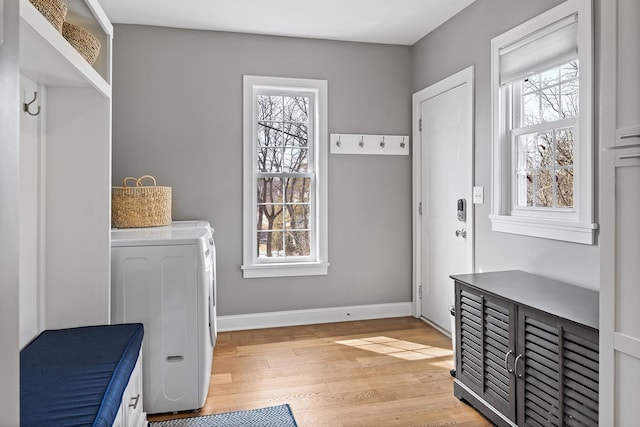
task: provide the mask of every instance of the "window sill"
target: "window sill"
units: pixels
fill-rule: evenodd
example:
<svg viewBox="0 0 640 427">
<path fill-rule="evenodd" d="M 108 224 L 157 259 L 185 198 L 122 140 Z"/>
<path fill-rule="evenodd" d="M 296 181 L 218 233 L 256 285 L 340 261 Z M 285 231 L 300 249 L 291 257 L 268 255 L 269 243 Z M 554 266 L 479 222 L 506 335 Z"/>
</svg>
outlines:
<svg viewBox="0 0 640 427">
<path fill-rule="evenodd" d="M 327 275 L 329 263 L 297 263 L 293 264 L 281 263 L 276 264 L 244 265 L 241 267 L 243 271 L 243 278 L 257 278 L 280 277 L 311 276 L 320 275 Z"/>
<path fill-rule="evenodd" d="M 595 244 L 595 233 L 598 227 L 597 223 L 580 223 L 574 222 L 517 216 L 497 215 L 491 215 L 492 229 L 494 231 L 550 239 L 570 242 L 591 245 Z"/>
</svg>

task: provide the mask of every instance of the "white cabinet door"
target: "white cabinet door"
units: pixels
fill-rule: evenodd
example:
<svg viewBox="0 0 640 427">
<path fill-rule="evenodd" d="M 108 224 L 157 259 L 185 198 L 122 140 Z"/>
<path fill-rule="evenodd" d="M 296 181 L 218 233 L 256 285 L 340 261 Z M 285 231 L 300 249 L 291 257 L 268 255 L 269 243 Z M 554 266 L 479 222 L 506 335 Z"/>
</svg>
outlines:
<svg viewBox="0 0 640 427">
<path fill-rule="evenodd" d="M 640 55 L 638 47 L 640 43 L 640 26 L 638 22 L 640 15 L 640 0 L 617 0 L 617 71 L 616 75 L 617 85 L 617 105 L 616 109 L 618 129 L 633 127 L 640 125 L 640 79 L 638 79 L 638 70 L 640 70 Z M 627 144 L 631 143 L 636 144 L 640 142 L 637 137 L 632 140 L 620 141 Z"/>
<path fill-rule="evenodd" d="M 615 372 L 615 426 L 637 425 L 637 386 L 640 382 L 640 309 L 640 287 L 638 283 L 640 279 L 640 263 L 638 262 L 640 250 L 640 222 L 638 216 L 640 209 L 640 147 L 615 150 L 615 193 L 616 201 L 615 212 L 616 232 L 615 236 L 616 254 L 615 270 L 616 274 L 615 287 L 615 327 L 614 332 Z"/>
<path fill-rule="evenodd" d="M 142 374 L 142 356 L 140 355 L 131 376 L 126 390 L 123 396 L 121 411 L 125 413 L 124 420 L 124 427 L 143 427 L 147 425 L 146 414 L 143 409 L 143 397 Z"/>
<path fill-rule="evenodd" d="M 601 273 L 600 299 L 600 425 L 618 427 L 637 425 L 637 385 L 640 380 L 640 288 L 638 284 L 640 276 L 640 225 L 637 217 L 640 206 L 640 83 L 636 75 L 640 65 L 640 27 L 636 24 L 640 13 L 640 3 L 636 0 L 612 0 L 601 2 L 600 13 L 601 35 L 600 52 L 600 115 L 599 119 L 601 152 L 600 156 L 599 196 Z"/>
</svg>

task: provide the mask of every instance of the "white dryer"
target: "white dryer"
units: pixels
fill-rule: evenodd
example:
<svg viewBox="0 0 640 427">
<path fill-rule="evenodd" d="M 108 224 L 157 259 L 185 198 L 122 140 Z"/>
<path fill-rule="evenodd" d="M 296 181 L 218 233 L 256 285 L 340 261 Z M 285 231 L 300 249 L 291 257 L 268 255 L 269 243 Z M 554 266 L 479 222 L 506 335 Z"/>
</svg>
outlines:
<svg viewBox="0 0 640 427">
<path fill-rule="evenodd" d="M 214 240 L 214 229 L 207 220 L 180 220 L 178 221 L 173 221 L 168 227 L 176 230 L 183 229 L 202 229 L 206 231 L 209 248 L 208 252 L 211 259 L 212 268 L 211 287 L 211 304 L 210 302 L 211 314 L 210 319 L 212 323 L 210 330 L 212 334 L 212 340 L 214 344 L 217 336 L 217 281 L 216 248 Z"/>
<path fill-rule="evenodd" d="M 213 353 L 216 338 L 214 269 L 213 242 L 211 232 L 203 228 L 179 227 L 167 227 L 112 230 L 112 243 L 112 323 L 140 322 L 144 324 L 145 332 L 143 351 L 144 408 L 147 413 L 173 412 L 196 409 L 203 406 L 208 393 Z"/>
</svg>

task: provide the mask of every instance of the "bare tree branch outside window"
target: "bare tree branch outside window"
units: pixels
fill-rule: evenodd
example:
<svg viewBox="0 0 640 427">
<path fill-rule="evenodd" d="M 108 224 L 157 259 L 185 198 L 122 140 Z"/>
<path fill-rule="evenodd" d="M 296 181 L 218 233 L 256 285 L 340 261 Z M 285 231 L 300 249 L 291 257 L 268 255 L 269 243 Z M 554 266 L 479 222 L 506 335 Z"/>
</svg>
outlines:
<svg viewBox="0 0 640 427">
<path fill-rule="evenodd" d="M 517 206 L 556 208 L 570 208 L 574 206 L 574 174 L 575 120 L 566 120 L 578 118 L 578 61 L 573 61 L 566 64 L 530 77 L 519 83 L 520 87 L 521 122 L 520 131 L 515 139 L 516 147 L 516 188 Z M 526 131 L 531 127 L 531 132 Z"/>
<path fill-rule="evenodd" d="M 309 98 L 303 96 L 259 95 L 257 99 L 258 118 L 257 129 L 257 180 L 257 257 L 273 258 L 309 256 L 311 245 L 310 239 L 312 226 L 310 204 L 312 188 L 312 172 L 309 168 L 309 131 L 310 125 Z"/>
</svg>

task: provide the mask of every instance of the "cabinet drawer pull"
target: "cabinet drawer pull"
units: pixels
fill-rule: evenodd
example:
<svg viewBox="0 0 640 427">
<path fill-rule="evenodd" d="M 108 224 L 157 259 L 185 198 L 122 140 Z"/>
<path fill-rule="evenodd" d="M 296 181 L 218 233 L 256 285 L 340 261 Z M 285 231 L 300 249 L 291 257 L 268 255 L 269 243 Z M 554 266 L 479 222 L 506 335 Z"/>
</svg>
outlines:
<svg viewBox="0 0 640 427">
<path fill-rule="evenodd" d="M 505 358 L 505 369 L 506 369 L 508 373 L 512 373 L 515 371 L 509 367 L 509 357 L 513 352 L 513 350 L 510 350 L 506 353 Z"/>
<path fill-rule="evenodd" d="M 640 132 L 636 132 L 628 134 L 620 135 L 620 139 L 623 139 L 636 138 L 640 137 Z"/>
<path fill-rule="evenodd" d="M 136 397 L 132 397 L 131 400 L 133 402 L 128 405 L 129 407 L 134 409 L 134 411 L 137 407 L 139 402 L 140 395 L 139 393 Z"/>
<path fill-rule="evenodd" d="M 518 360 L 522 358 L 524 356 L 521 354 L 519 354 L 516 358 L 514 362 L 515 373 L 518 378 L 523 378 L 524 376 L 518 372 Z"/>
<path fill-rule="evenodd" d="M 640 154 L 631 154 L 629 155 L 623 155 L 619 156 L 620 161 L 621 160 L 630 159 L 635 159 L 640 158 Z"/>
</svg>

